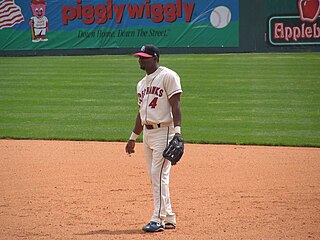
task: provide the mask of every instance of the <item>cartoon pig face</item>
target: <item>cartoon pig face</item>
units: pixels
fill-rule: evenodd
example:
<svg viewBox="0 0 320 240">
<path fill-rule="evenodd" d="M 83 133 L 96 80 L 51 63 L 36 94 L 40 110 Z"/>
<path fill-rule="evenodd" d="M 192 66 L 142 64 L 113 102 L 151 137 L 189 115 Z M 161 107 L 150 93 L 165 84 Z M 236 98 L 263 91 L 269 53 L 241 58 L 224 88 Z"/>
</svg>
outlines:
<svg viewBox="0 0 320 240">
<path fill-rule="evenodd" d="M 48 3 L 39 3 L 35 4 L 31 3 L 31 8 L 34 16 L 35 16 L 39 18 L 46 15 L 46 4 Z"/>
</svg>

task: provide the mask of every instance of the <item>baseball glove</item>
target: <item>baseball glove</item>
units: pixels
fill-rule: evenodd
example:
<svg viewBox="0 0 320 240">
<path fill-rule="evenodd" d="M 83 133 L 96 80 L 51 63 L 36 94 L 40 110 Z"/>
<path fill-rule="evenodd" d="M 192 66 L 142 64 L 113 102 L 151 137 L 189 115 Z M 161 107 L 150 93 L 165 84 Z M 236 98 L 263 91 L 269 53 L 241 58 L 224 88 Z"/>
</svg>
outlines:
<svg viewBox="0 0 320 240">
<path fill-rule="evenodd" d="M 184 139 L 180 136 L 175 135 L 168 145 L 165 149 L 163 153 L 163 157 L 168 160 L 171 161 L 171 164 L 174 165 L 180 160 L 183 154 L 184 150 Z"/>
</svg>

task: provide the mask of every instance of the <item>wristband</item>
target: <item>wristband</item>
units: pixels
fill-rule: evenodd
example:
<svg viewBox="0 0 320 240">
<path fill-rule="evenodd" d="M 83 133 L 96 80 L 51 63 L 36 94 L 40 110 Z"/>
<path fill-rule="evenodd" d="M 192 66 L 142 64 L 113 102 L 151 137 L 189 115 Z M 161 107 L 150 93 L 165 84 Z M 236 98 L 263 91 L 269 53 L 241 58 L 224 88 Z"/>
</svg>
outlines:
<svg viewBox="0 0 320 240">
<path fill-rule="evenodd" d="M 135 141 L 139 136 L 139 135 L 133 132 L 132 133 L 129 139 L 130 140 L 131 140 Z"/>
<path fill-rule="evenodd" d="M 174 127 L 175 134 L 176 133 L 181 134 L 181 126 L 178 126 Z"/>
</svg>

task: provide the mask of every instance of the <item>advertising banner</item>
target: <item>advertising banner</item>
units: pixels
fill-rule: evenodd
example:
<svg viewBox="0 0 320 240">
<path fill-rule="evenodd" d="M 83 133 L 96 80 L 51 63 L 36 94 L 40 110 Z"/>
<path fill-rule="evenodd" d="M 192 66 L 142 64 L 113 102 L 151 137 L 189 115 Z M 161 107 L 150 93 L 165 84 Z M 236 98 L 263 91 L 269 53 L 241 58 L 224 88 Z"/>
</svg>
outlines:
<svg viewBox="0 0 320 240">
<path fill-rule="evenodd" d="M 289 46 L 316 45 L 320 45 L 320 0 L 295 0 L 297 8 L 296 7 L 296 12 L 289 12 L 286 15 L 282 14 L 276 14 L 270 17 L 268 22 L 269 30 L 269 44 L 276 46 Z"/>
<path fill-rule="evenodd" d="M 138 47 L 146 43 L 152 43 L 161 47 L 239 47 L 239 0 L 214 0 L 210 1 L 180 0 L 99 0 L 92 1 L 86 0 L 67 0 L 63 1 L 53 0 L 0 0 L 0 50 L 25 50 L 48 49 L 71 49 L 94 48 L 117 48 Z"/>
</svg>

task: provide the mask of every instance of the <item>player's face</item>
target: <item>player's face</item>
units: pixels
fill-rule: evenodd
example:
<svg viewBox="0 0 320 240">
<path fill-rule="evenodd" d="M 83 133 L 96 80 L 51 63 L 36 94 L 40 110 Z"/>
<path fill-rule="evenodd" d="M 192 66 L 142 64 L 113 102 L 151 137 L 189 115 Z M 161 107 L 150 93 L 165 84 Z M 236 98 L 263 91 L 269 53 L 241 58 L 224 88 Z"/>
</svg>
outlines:
<svg viewBox="0 0 320 240">
<path fill-rule="evenodd" d="M 139 60 L 139 64 L 141 69 L 146 71 L 150 70 L 155 68 L 153 67 L 155 67 L 157 62 L 156 61 L 156 57 L 147 58 L 145 57 L 141 57 L 140 55 Z"/>
</svg>

